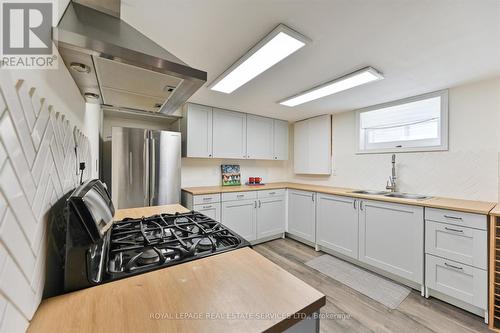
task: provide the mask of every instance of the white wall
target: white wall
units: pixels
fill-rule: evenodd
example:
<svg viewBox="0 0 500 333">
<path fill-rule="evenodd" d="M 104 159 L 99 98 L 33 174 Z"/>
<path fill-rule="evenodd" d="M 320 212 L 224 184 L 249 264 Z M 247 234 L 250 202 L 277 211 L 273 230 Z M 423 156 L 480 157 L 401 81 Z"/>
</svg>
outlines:
<svg viewBox="0 0 500 333">
<path fill-rule="evenodd" d="M 499 196 L 500 109 L 500 77 L 449 89 L 449 151 L 443 152 L 413 153 L 397 153 L 397 170 L 399 191 L 477 200 L 497 201 Z M 333 156 L 334 174 L 326 177 L 314 176 L 302 176 L 293 174 L 293 164 L 290 162 L 288 172 L 290 181 L 311 183 L 334 186 L 373 189 L 384 189 L 391 169 L 390 154 L 376 154 L 356 155 L 355 112 L 348 112 L 333 115 Z M 293 140 L 289 151 L 293 154 Z M 292 155 L 290 161 L 294 161 Z"/>
<path fill-rule="evenodd" d="M 182 158 L 182 179 L 181 183 L 182 187 L 205 186 L 221 185 L 221 164 L 239 164 L 241 169 L 242 182 L 248 181 L 248 177 L 262 177 L 264 183 L 271 182 L 275 182 L 286 181 L 287 177 L 287 161 L 234 160 L 195 158 Z"/>
</svg>

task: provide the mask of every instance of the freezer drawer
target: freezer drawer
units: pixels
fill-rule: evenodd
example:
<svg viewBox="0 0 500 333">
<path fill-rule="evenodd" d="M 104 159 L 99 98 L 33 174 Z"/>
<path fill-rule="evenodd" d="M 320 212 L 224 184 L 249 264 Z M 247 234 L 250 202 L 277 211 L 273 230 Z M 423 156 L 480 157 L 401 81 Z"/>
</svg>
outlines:
<svg viewBox="0 0 500 333">
<path fill-rule="evenodd" d="M 487 309 L 487 271 L 442 258 L 427 254 L 426 257 L 426 287 L 433 290 L 440 292 L 454 298 L 483 309 Z"/>
<path fill-rule="evenodd" d="M 426 253 L 431 254 L 483 269 L 487 269 L 487 233 L 486 231 L 449 224 L 426 221 L 426 230 L 425 243 Z"/>
</svg>

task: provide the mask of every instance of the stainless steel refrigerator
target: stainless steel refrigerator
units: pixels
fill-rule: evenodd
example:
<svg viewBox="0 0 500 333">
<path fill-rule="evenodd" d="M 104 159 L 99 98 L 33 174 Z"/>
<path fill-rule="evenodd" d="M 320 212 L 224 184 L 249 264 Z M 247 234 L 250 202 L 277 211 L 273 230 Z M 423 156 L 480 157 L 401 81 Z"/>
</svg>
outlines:
<svg viewBox="0 0 500 333">
<path fill-rule="evenodd" d="M 112 199 L 116 208 L 126 208 L 180 203 L 181 189 L 181 133 L 177 132 L 164 131 L 117 127 L 112 127 L 112 152 L 111 169 Z"/>
</svg>

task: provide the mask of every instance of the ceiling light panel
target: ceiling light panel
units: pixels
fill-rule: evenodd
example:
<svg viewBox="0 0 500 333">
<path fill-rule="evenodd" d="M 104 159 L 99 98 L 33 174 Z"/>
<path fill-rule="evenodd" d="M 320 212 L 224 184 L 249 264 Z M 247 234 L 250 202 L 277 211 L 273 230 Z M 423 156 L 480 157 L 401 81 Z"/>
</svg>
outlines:
<svg viewBox="0 0 500 333">
<path fill-rule="evenodd" d="M 314 100 L 330 95 L 361 85 L 383 79 L 383 75 L 372 67 L 367 67 L 326 83 L 280 101 L 279 103 L 286 106 L 292 107 Z"/>
<path fill-rule="evenodd" d="M 229 94 L 285 58 L 306 45 L 310 40 L 306 37 L 282 24 L 280 24 L 270 33 L 229 68 L 212 83 L 209 87 L 213 90 Z"/>
</svg>

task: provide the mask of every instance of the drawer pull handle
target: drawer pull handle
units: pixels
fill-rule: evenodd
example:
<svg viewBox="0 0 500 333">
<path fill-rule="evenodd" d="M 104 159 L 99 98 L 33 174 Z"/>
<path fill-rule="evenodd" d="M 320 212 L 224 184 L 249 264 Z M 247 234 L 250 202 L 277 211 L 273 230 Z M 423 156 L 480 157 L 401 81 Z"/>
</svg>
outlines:
<svg viewBox="0 0 500 333">
<path fill-rule="evenodd" d="M 459 267 L 454 265 L 449 264 L 445 262 L 445 264 L 444 262 L 445 266 L 456 269 L 461 270 L 463 270 L 463 267 Z"/>
<path fill-rule="evenodd" d="M 208 209 L 213 207 L 210 205 L 208 206 L 203 206 L 204 209 Z"/>
<path fill-rule="evenodd" d="M 241 198 L 245 196 L 243 194 L 242 193 L 241 195 L 237 195 L 237 198 Z"/>
<path fill-rule="evenodd" d="M 277 193 L 275 192 L 269 192 L 269 195 L 273 195 Z"/>
<path fill-rule="evenodd" d="M 207 197 L 206 197 L 202 199 L 204 200 L 202 201 L 208 201 L 212 199 L 213 198 Z"/>
<path fill-rule="evenodd" d="M 457 217 L 448 215 L 444 215 L 445 219 L 446 218 L 457 220 L 462 220 L 462 217 Z"/>
<path fill-rule="evenodd" d="M 445 230 L 456 232 L 464 233 L 463 232 L 463 230 L 455 229 L 453 228 L 445 227 Z"/>
</svg>

